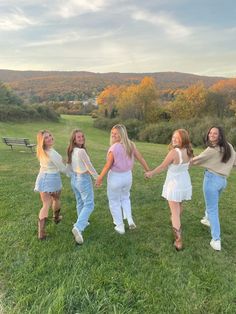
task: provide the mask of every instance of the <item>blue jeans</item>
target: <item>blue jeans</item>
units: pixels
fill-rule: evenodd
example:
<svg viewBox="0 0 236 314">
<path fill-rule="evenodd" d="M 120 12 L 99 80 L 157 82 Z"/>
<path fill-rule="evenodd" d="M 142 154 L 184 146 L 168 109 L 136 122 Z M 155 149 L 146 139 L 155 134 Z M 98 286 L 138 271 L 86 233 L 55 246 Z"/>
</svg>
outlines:
<svg viewBox="0 0 236 314">
<path fill-rule="evenodd" d="M 215 174 L 206 170 L 205 172 L 203 184 L 203 189 L 207 214 L 211 229 L 211 235 L 213 240 L 220 240 L 220 232 L 219 211 L 219 200 L 221 192 L 225 189 L 227 184 L 227 180 L 226 177 Z"/>
<path fill-rule="evenodd" d="M 88 220 L 90 215 L 94 209 L 94 196 L 92 180 L 90 174 L 87 173 L 83 174 L 78 174 L 73 172 L 71 176 L 71 185 L 76 198 L 77 220 L 75 224 L 74 225 L 78 230 L 82 232 L 87 226 L 88 224 Z"/>
</svg>

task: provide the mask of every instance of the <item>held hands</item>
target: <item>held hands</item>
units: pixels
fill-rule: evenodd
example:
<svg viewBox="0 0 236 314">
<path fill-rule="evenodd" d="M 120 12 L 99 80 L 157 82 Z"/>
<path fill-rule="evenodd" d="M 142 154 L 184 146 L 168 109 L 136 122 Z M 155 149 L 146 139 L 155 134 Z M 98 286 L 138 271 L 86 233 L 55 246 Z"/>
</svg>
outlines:
<svg viewBox="0 0 236 314">
<path fill-rule="evenodd" d="M 102 184 L 102 177 L 100 176 L 98 176 L 96 180 L 95 185 L 96 187 L 100 187 Z"/>
<path fill-rule="evenodd" d="M 146 171 L 144 175 L 145 177 L 146 178 L 152 178 L 153 174 L 153 172 L 151 171 L 147 171 L 147 173 Z"/>
<path fill-rule="evenodd" d="M 189 162 L 191 167 L 193 164 L 193 158 L 191 158 Z"/>
</svg>

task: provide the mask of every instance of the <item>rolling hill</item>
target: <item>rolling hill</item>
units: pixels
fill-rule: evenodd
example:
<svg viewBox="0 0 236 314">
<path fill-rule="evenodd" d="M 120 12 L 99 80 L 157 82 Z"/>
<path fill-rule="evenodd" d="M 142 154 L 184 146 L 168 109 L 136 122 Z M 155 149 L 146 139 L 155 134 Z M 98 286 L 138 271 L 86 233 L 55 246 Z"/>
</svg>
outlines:
<svg viewBox="0 0 236 314">
<path fill-rule="evenodd" d="M 3 70 L 0 69 L 0 80 L 10 86 L 21 97 L 30 101 L 35 101 L 39 102 L 49 100 L 82 99 L 94 97 L 104 89 L 107 85 L 125 85 L 134 83 L 138 83 L 146 76 L 150 76 L 154 78 L 159 89 L 163 90 L 172 89 L 180 89 L 185 88 L 201 80 L 207 88 L 208 87 L 216 83 L 217 81 L 227 79 L 223 77 L 217 77 L 201 76 L 193 74 L 174 72 L 137 73 L 120 73 L 116 72 L 104 73 L 97 73 L 82 71 L 25 71 Z"/>
</svg>

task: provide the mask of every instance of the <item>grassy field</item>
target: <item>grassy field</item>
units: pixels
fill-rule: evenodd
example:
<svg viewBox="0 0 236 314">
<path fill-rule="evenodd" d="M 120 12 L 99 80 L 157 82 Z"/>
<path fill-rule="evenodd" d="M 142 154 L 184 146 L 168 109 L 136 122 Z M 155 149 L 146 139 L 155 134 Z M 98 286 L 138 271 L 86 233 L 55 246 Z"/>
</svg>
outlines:
<svg viewBox="0 0 236 314">
<path fill-rule="evenodd" d="M 172 245 L 172 236 L 169 220 L 169 211 L 166 201 L 160 197 L 165 173 L 150 180 L 143 179 L 143 171 L 139 165 L 135 165 L 131 199 L 137 230 L 127 231 L 125 235 L 115 233 L 108 207 L 105 180 L 102 189 L 95 189 L 95 209 L 91 217 L 91 223 L 84 233 L 85 242 L 83 246 L 76 245 L 71 230 L 76 218 L 75 202 L 68 177 L 63 176 L 62 210 L 64 218 L 60 225 L 55 225 L 50 219 L 47 225 L 49 239 L 41 242 L 37 240 L 37 218 L 40 206 L 39 195 L 33 191 L 35 179 L 39 168 L 35 155 L 25 149 L 17 148 L 12 150 L 1 142 L 0 152 L 0 313 L 44 313 L 58 314 L 63 313 L 194 313 L 236 313 L 236 218 L 236 174 L 234 169 L 228 181 L 228 186 L 221 199 L 220 210 L 222 233 L 222 252 L 215 252 L 210 247 L 210 234 L 208 228 L 201 225 L 200 220 L 204 211 L 204 202 L 202 194 L 203 169 L 197 167 L 190 170 L 193 187 L 193 198 L 191 202 L 186 203 L 182 223 L 185 249 L 181 252 L 176 252 Z M 99 172 L 104 164 L 110 136 L 105 132 L 93 128 L 91 119 L 87 117 L 63 116 L 60 123 L 45 122 L 20 124 L 0 123 L 0 136 L 29 137 L 32 142 L 36 142 L 36 134 L 39 129 L 47 128 L 54 134 L 56 141 L 55 148 L 65 157 L 70 132 L 77 126 L 83 129 L 87 139 L 87 147 L 94 166 Z M 151 167 L 156 166 L 166 154 L 167 146 L 144 143 L 136 143 Z"/>
</svg>

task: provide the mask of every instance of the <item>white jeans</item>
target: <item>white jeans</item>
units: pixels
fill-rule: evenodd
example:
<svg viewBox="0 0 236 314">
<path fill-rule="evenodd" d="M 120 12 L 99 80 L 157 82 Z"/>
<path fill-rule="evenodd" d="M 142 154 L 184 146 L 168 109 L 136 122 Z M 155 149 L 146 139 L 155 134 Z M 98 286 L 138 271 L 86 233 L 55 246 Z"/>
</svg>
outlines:
<svg viewBox="0 0 236 314">
<path fill-rule="evenodd" d="M 132 184 L 132 173 L 131 171 L 119 173 L 118 172 L 114 172 L 110 170 L 108 174 L 107 181 L 107 193 L 111 215 L 112 215 L 114 224 L 121 227 L 124 226 L 123 219 L 124 218 L 127 218 L 129 225 L 134 223 L 132 217 L 130 197 L 130 191 Z M 123 208 L 124 217 L 123 218 L 122 212 Z"/>
</svg>

